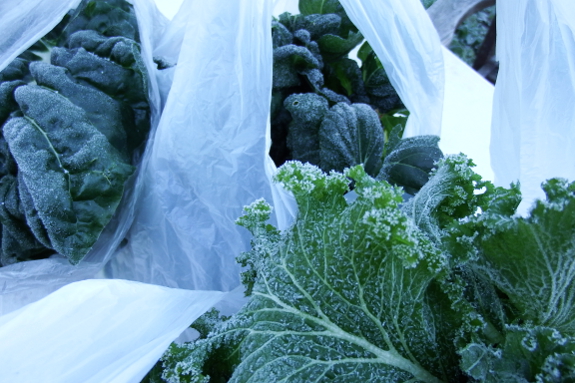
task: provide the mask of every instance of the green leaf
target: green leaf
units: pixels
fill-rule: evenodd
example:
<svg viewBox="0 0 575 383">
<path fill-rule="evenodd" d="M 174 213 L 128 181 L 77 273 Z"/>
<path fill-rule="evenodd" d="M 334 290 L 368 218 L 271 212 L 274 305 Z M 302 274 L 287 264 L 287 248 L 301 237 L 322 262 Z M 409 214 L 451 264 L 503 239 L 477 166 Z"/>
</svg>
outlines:
<svg viewBox="0 0 575 383">
<path fill-rule="evenodd" d="M 377 115 L 369 105 L 363 104 L 352 104 L 338 103 L 327 112 L 320 126 L 319 135 L 321 166 L 324 171 L 335 170 L 341 172 L 345 168 L 360 164 L 363 164 L 368 174 L 375 175 L 379 172 L 382 163 L 381 156 L 383 150 L 384 138 L 383 131 Z"/>
<path fill-rule="evenodd" d="M 322 14 L 335 14 L 339 13 L 344 9 L 341 5 L 338 0 L 299 0 L 299 10 L 302 15 Z"/>
<path fill-rule="evenodd" d="M 369 56 L 372 51 L 373 53 L 373 50 L 370 45 L 366 40 L 362 45 L 358 51 L 357 55 L 359 59 L 363 62 L 365 62 Z"/>
<path fill-rule="evenodd" d="M 404 139 L 401 140 L 385 158 L 380 173 L 377 175 L 378 179 L 383 179 L 395 185 L 403 186 L 407 193 L 414 194 L 421 189 L 429 179 L 429 175 L 435 164 L 443 155 L 438 146 L 439 137 L 433 136 L 418 136 Z"/>
<path fill-rule="evenodd" d="M 33 204 L 25 209 L 27 218 L 37 216 L 41 222 L 52 249 L 67 257 L 75 265 L 85 256 L 97 239 L 104 227 L 110 220 L 122 196 L 124 183 L 134 169 L 130 165 L 122 162 L 121 157 L 102 134 L 91 124 L 83 111 L 64 97 L 54 92 L 38 86 L 21 86 L 15 90 L 15 98 L 25 116 L 11 118 L 3 127 L 4 135 L 19 168 L 19 187 L 27 190 Z"/>
<path fill-rule="evenodd" d="M 293 94 L 286 98 L 284 102 L 284 106 L 290 113 L 292 117 L 287 138 L 287 145 L 291 152 L 292 158 L 304 162 L 309 162 L 316 165 L 320 163 L 319 129 L 322 121 L 329 108 L 328 101 L 323 97 L 313 93 L 307 93 L 305 94 Z"/>
<path fill-rule="evenodd" d="M 364 43 L 361 48 L 359 54 L 362 59 L 362 65 L 361 69 L 366 91 L 370 99 L 370 104 L 374 107 L 381 113 L 387 113 L 391 110 L 396 109 L 403 109 L 404 107 L 397 93 L 391 84 L 387 75 L 380 61 L 377 57 L 375 53 L 367 43 Z"/>
<path fill-rule="evenodd" d="M 398 135 L 399 137 L 403 136 L 403 132 L 407 123 L 408 118 L 410 113 L 407 109 L 394 109 L 380 115 L 380 119 L 385 130 L 391 139 L 391 135 Z M 392 133 L 397 126 L 397 131 L 392 134 Z M 386 150 L 386 155 L 392 151 Z"/>
<path fill-rule="evenodd" d="M 363 36 L 358 32 L 356 33 L 352 33 L 346 38 L 331 34 L 325 34 L 319 38 L 318 43 L 319 47 L 324 58 L 328 61 L 334 61 L 346 56 L 359 44 L 364 40 Z"/>
<path fill-rule="evenodd" d="M 104 93 L 81 83 L 75 79 L 70 75 L 69 71 L 64 68 L 52 65 L 42 62 L 37 62 L 30 65 L 30 70 L 37 84 L 54 90 L 85 111 L 87 117 L 90 121 L 108 140 L 123 156 L 125 162 L 129 162 L 127 136 L 125 128 L 136 128 L 123 117 L 131 112 L 126 110 L 128 107 L 124 104 L 120 103 Z"/>
<path fill-rule="evenodd" d="M 0 265 L 8 265 L 17 262 L 33 259 L 38 256 L 46 253 L 46 249 L 35 237 L 26 223 L 26 219 L 18 193 L 18 188 L 17 179 L 11 175 L 5 175 L 0 180 L 0 222 L 2 225 L 2 251 L 0 259 Z"/>
<path fill-rule="evenodd" d="M 299 86 L 301 83 L 300 75 L 307 76 L 312 84 L 317 82 L 317 86 L 323 85 L 323 77 L 319 71 L 314 72 L 319 74 L 319 79 L 314 80 L 312 70 L 316 70 L 322 68 L 322 63 L 310 52 L 308 48 L 290 44 L 274 49 L 273 54 L 273 88 L 278 89 Z"/>
<path fill-rule="evenodd" d="M 354 33 L 358 31 L 347 15 L 343 7 L 338 0 L 299 0 L 299 10 L 302 15 L 325 14 L 337 14 L 341 19 L 341 25 L 339 35 L 343 37 L 349 36 L 350 31 Z"/>
<path fill-rule="evenodd" d="M 547 195 L 547 201 L 538 201 L 527 218 L 510 216 L 508 211 L 503 213 L 499 210 L 491 211 L 487 209 L 484 214 L 468 223 L 467 231 L 475 233 L 474 245 L 478 252 L 477 262 L 473 267 L 488 278 L 509 297 L 510 302 L 518 309 L 523 319 L 528 320 L 536 325 L 554 328 L 564 334 L 571 336 L 575 336 L 575 254 L 575 184 L 562 179 L 553 179 L 544 183 L 543 187 Z"/>
<path fill-rule="evenodd" d="M 135 41 L 139 41 L 139 35 L 137 22 L 133 6 L 129 3 L 123 0 L 107 0 L 103 1 L 89 0 L 83 0 L 77 8 L 71 12 L 70 16 L 65 20 L 66 24 L 59 34 L 59 45 L 64 47 L 70 35 L 78 31 L 89 30 L 96 31 L 101 34 L 108 37 L 123 36 Z"/>
<path fill-rule="evenodd" d="M 439 382 L 438 376 L 444 377 L 446 360 L 438 353 L 436 330 L 428 313 L 434 309 L 426 304 L 425 292 L 443 265 L 441 258 L 425 238 L 413 231 L 406 217 L 401 214 L 398 205 L 402 200 L 399 191 L 368 176 L 360 165 L 343 174 L 324 175 L 317 167 L 289 161 L 279 171 L 277 177 L 296 198 L 299 210 L 297 223 L 272 247 L 260 246 L 252 248 L 257 278 L 249 303 L 228 321 L 224 322 L 206 339 L 187 345 L 178 358 L 173 360 L 164 376 L 181 381 L 201 382 L 209 376 L 216 381 L 226 376 L 217 372 L 207 373 L 207 362 L 231 364 L 234 370 L 228 382 L 279 382 L 340 381 L 401 382 L 410 381 Z M 358 198 L 348 204 L 343 194 L 348 188 L 348 177 L 353 180 Z M 265 215 L 256 215 L 248 220 L 266 219 Z M 255 236 L 267 236 L 264 232 L 258 231 Z"/>
<path fill-rule="evenodd" d="M 93 32 L 79 32 L 71 36 L 70 43 L 74 49 L 54 48 L 52 52 L 51 63 L 57 66 L 66 68 L 77 81 L 84 82 L 129 107 L 122 110 L 125 122 L 124 129 L 126 133 L 130 153 L 136 148 L 138 148 L 147 137 L 150 127 L 151 114 L 148 99 L 148 78 L 147 71 L 139 52 L 139 45 L 133 41 L 122 38 L 115 38 L 105 39 Z"/>
<path fill-rule="evenodd" d="M 460 351 L 462 358 L 462 369 L 473 378 L 485 383 L 508 382 L 520 383 L 533 382 L 573 382 L 575 378 L 575 339 L 564 336 L 552 328 L 536 326 L 518 326 L 514 325 L 506 327 L 507 334 L 504 344 L 500 347 L 495 348 L 479 343 L 471 343 Z"/>
</svg>

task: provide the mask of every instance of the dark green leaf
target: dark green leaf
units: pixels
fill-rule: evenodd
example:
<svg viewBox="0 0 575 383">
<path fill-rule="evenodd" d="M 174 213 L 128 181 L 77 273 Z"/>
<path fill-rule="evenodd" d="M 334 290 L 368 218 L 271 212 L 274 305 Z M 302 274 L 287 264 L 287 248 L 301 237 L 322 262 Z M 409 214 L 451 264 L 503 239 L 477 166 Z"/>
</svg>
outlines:
<svg viewBox="0 0 575 383">
<path fill-rule="evenodd" d="M 395 147 L 392 152 L 385 157 L 383 165 L 377 179 L 383 179 L 395 185 L 403 186 L 406 191 L 411 194 L 415 194 L 429 179 L 429 174 L 433 168 L 435 163 L 443 156 L 441 151 L 438 146 L 439 137 L 433 136 L 418 136 L 401 140 Z"/>
<path fill-rule="evenodd" d="M 363 41 L 363 36 L 358 32 L 356 33 L 352 33 L 346 38 L 331 34 L 325 34 L 319 38 L 318 43 L 323 56 L 325 57 L 326 61 L 333 61 L 348 55 L 357 45 Z"/>
<path fill-rule="evenodd" d="M 489 279 L 508 296 L 511 303 L 519 310 L 521 317 L 539 326 L 551 327 L 569 336 L 575 336 L 575 248 L 575 183 L 569 184 L 564 180 L 556 179 L 545 183 L 544 188 L 547 194 L 547 201 L 538 201 L 528 218 L 511 216 L 488 210 L 480 217 L 467 224 L 475 233 L 475 245 L 480 253 L 475 268 Z"/>
<path fill-rule="evenodd" d="M 575 339 L 564 336 L 552 328 L 536 326 L 508 326 L 505 342 L 501 347 L 495 348 L 479 343 L 472 343 L 460 351 L 462 358 L 462 369 L 472 377 L 486 383 L 512 382 L 516 383 L 539 382 L 575 382 Z"/>
<path fill-rule="evenodd" d="M 274 49 L 273 56 L 274 56 L 273 73 L 273 86 L 275 89 L 293 87 L 301 84 L 300 75 L 307 74 L 310 78 L 309 71 L 321 68 L 322 64 L 317 59 L 307 48 L 290 44 Z M 316 82 L 321 81 L 323 84 L 323 76 L 318 72 L 320 79 L 314 80 L 312 76 L 312 81 Z"/>
<path fill-rule="evenodd" d="M 122 161 L 119 154 L 90 122 L 83 111 L 64 97 L 52 91 L 36 86 L 21 86 L 15 92 L 15 97 L 25 117 L 12 117 L 4 126 L 4 135 L 18 166 L 20 187 L 27 189 L 32 200 L 34 211 L 26 210 L 26 216 L 37 216 L 42 223 L 52 249 L 67 257 L 75 265 L 85 256 L 97 239 L 103 228 L 110 220 L 122 196 L 124 183 L 133 171 L 132 167 Z"/>
<path fill-rule="evenodd" d="M 2 253 L 0 259 L 0 265 L 8 265 L 16 262 L 34 259 L 34 257 L 46 252 L 46 248 L 34 236 L 27 225 L 20 199 L 18 192 L 18 187 L 16 178 L 11 175 L 6 175 L 0 179 L 0 222 L 2 225 Z"/>
<path fill-rule="evenodd" d="M 329 110 L 322 121 L 319 133 L 321 168 L 325 171 L 335 170 L 341 172 L 345 168 L 363 163 L 367 173 L 375 176 L 381 168 L 384 139 L 383 131 L 377 115 L 369 105 L 363 104 L 352 104 L 338 103 Z"/>
<path fill-rule="evenodd" d="M 334 14 L 342 12 L 343 8 L 338 0 L 299 0 L 299 10 L 302 15 L 325 14 Z"/>
<path fill-rule="evenodd" d="M 90 0 L 83 0 L 78 7 L 74 10 L 66 21 L 66 25 L 60 33 L 59 38 L 60 45 L 65 46 L 70 35 L 78 31 L 87 30 L 92 30 L 108 37 L 121 36 L 126 37 L 135 41 L 139 41 L 138 27 L 135 13 L 131 4 L 123 0 L 108 0 L 104 1 Z"/>
<path fill-rule="evenodd" d="M 133 125 L 133 121 L 126 121 L 125 115 L 130 113 L 122 109 L 129 107 L 120 103 L 102 92 L 81 83 L 74 79 L 65 68 L 55 66 L 42 62 L 37 62 L 30 65 L 31 72 L 38 85 L 44 86 L 54 90 L 85 111 L 87 117 L 90 121 L 101 133 L 105 135 L 109 142 L 123 155 L 124 161 L 129 162 L 127 138 L 125 129 Z"/>
<path fill-rule="evenodd" d="M 329 108 L 327 100 L 323 97 L 313 93 L 307 93 L 305 94 L 294 94 L 289 96 L 284 103 L 285 108 L 289 111 L 292 117 L 292 121 L 289 126 L 289 131 L 287 139 L 287 144 L 290 149 L 292 154 L 292 158 L 297 159 L 303 162 L 309 162 L 313 164 L 319 164 L 320 160 L 319 129 L 322 121 Z"/>
</svg>

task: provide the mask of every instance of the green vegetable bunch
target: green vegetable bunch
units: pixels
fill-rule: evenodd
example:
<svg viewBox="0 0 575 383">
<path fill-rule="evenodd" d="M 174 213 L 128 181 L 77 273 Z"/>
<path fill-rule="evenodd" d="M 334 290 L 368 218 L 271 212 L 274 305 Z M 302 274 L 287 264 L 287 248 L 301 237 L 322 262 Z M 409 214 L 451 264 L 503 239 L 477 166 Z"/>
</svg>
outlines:
<svg viewBox="0 0 575 383">
<path fill-rule="evenodd" d="M 361 165 L 327 175 L 315 166 L 290 161 L 281 167 L 276 177 L 295 196 L 299 209 L 296 223 L 283 233 L 267 223 L 272 208 L 261 199 L 248 206 L 238 223 L 253 233 L 252 250 L 237 259 L 247 268 L 243 279 L 250 301 L 231 318 L 220 318 L 212 311 L 191 326 L 200 331 L 200 339 L 181 345 L 173 344 L 145 380 L 149 382 L 303 382 L 523 382 L 575 382 L 575 184 L 556 178 L 543 184 L 548 200 L 537 202 L 527 219 L 513 215 L 521 199 L 518 187 L 496 188 L 473 172 L 471 161 L 461 154 L 441 160 L 431 178 L 412 199 L 404 203 L 399 189 L 369 176 Z M 350 193 L 350 179 L 355 187 Z"/>
<path fill-rule="evenodd" d="M 125 183 L 133 172 L 132 158 L 147 136 L 150 126 L 147 71 L 140 55 L 139 34 L 133 7 L 124 0 L 83 1 L 75 10 L 70 11 L 56 28 L 13 61 L 0 74 L 0 202 L 1 244 L 0 265 L 45 257 L 56 252 L 65 256 L 76 265 L 90 250 L 113 215 L 122 197 Z"/>
<path fill-rule="evenodd" d="M 442 154 L 437 145 L 438 139 L 430 136 L 404 140 L 400 140 L 408 111 L 396 114 L 403 106 L 395 90 L 390 83 L 381 63 L 367 42 L 362 45 L 358 52 L 362 65 L 348 57 L 349 53 L 363 41 L 363 37 L 349 19 L 339 1 L 299 0 L 300 15 L 285 13 L 271 23 L 274 48 L 273 94 L 271 111 L 272 145 L 270 154 L 278 166 L 291 158 L 316 165 L 326 172 L 334 170 L 342 172 L 345 167 L 363 164 L 368 174 L 404 187 L 409 194 L 414 194 L 426 181 L 435 161 L 441 158 Z"/>
</svg>

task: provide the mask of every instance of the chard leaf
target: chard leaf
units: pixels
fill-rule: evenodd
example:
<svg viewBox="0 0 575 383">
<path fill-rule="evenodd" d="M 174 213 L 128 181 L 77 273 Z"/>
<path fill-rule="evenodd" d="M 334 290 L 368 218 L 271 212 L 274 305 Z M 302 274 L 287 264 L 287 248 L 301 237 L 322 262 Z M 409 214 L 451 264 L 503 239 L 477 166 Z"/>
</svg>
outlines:
<svg viewBox="0 0 575 383">
<path fill-rule="evenodd" d="M 104 227 L 110 220 L 122 196 L 124 183 L 133 171 L 132 166 L 123 162 L 119 154 L 90 122 L 83 111 L 61 95 L 39 86 L 21 86 L 15 90 L 15 98 L 23 113 L 24 117 L 13 117 L 2 127 L 6 140 L 18 166 L 19 188 L 27 220 L 39 240 L 47 242 L 50 248 L 67 257 L 75 265 L 85 256 L 97 239 Z M 41 222 L 41 227 L 35 227 L 34 222 Z"/>
<path fill-rule="evenodd" d="M 384 134 L 378 116 L 369 105 L 359 103 L 350 105 L 343 103 L 338 103 L 327 112 L 320 126 L 319 135 L 321 166 L 324 171 L 335 170 L 341 172 L 346 168 L 363 163 L 367 173 L 374 176 L 379 172 L 382 163 L 381 158 L 384 142 Z"/>
<path fill-rule="evenodd" d="M 438 382 L 457 378 L 450 375 L 452 369 L 439 352 L 444 349 L 438 346 L 442 339 L 429 313 L 435 309 L 426 303 L 426 291 L 443 266 L 443 260 L 426 239 L 412 227 L 397 206 L 402 200 L 399 191 L 368 176 L 361 166 L 352 168 L 344 175 L 336 173 L 327 176 L 316 167 L 288 161 L 279 171 L 277 179 L 294 194 L 299 207 L 299 217 L 292 229 L 278 237 L 275 231 L 253 230 L 259 244 L 250 252 L 256 277 L 252 295 L 248 304 L 230 319 L 222 323 L 206 338 L 182 347 L 173 347 L 164 360 L 164 379 L 172 381 L 206 382 L 209 376 L 210 381 L 249 382 L 328 382 L 405 382 L 409 381 Z M 243 220 L 248 228 L 263 228 L 269 215 L 258 200 Z M 355 181 L 356 199 L 348 204 L 343 195 L 348 189 L 348 177 Z M 222 367 L 219 373 L 212 367 L 218 363 Z"/>
</svg>

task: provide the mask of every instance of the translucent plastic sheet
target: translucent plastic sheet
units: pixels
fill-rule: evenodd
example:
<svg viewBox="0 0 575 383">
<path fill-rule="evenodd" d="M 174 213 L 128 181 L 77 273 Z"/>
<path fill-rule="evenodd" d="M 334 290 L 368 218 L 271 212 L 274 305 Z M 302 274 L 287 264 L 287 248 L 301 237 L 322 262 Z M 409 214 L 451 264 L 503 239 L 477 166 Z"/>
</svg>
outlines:
<svg viewBox="0 0 575 383">
<path fill-rule="evenodd" d="M 538 1 L 518 0 L 497 2 L 497 20 L 498 26 L 497 55 L 500 67 L 495 89 L 491 149 L 492 164 L 497 185 L 508 186 L 510 182 L 520 181 L 524 199 L 519 209 L 520 213 L 525 213 L 535 199 L 544 197 L 540 185 L 546 178 L 561 177 L 575 180 L 575 7 L 572 0 L 552 0 Z"/>
<path fill-rule="evenodd" d="M 29 0 L 25 1 L 17 0 L 3 0 L 0 4 L 0 16 L 2 32 L 0 36 L 0 71 L 6 67 L 9 63 L 21 53 L 55 27 L 69 10 L 74 8 L 79 4 L 81 0 L 63 0 L 56 3 L 42 0 Z"/>
<path fill-rule="evenodd" d="M 404 137 L 426 134 L 440 135 L 444 87 L 444 76 L 443 55 L 438 35 L 420 0 L 361 0 L 342 0 L 340 1 L 349 17 L 370 44 L 382 63 L 391 82 L 410 113 L 404 133 Z"/>
<path fill-rule="evenodd" d="M 128 182 L 123 199 L 112 221 L 109 223 L 93 248 L 80 265 L 72 267 L 64 257 L 56 255 L 52 258 L 12 265 L 0 268 L 0 315 L 4 314 L 33 301 L 71 282 L 93 277 L 112 256 L 131 224 L 133 219 L 135 201 L 139 192 L 142 188 L 142 178 L 135 174 Z M 70 1 L 59 3 L 55 8 L 53 2 L 48 0 L 27 0 L 16 3 L 12 1 L 2 2 L 0 10 L 4 10 L 4 5 L 9 6 L 9 11 L 0 13 L 0 23 L 3 34 L 0 43 L 0 68 L 4 67 L 15 57 L 52 29 L 62 18 L 68 10 L 78 5 L 80 1 Z M 155 74 L 157 70 L 152 58 L 152 48 L 168 20 L 160 14 L 152 0 L 136 0 L 134 6 L 139 24 L 142 52 L 142 56 L 150 73 L 149 94 L 152 113 L 152 138 L 161 110 L 160 92 Z"/>
<path fill-rule="evenodd" d="M 0 318 L 0 381 L 24 383 L 50 382 L 67 383 L 111 383 L 140 382 L 171 342 L 196 319 L 221 299 L 224 293 L 214 292 L 178 290 L 121 280 L 88 280 L 70 284 L 41 300 Z"/>
<path fill-rule="evenodd" d="M 250 233 L 233 223 L 242 213 L 243 207 L 259 198 L 274 202 L 270 177 L 274 169 L 267 154 L 269 142 L 266 131 L 271 97 L 272 53 L 270 22 L 271 9 L 269 1 L 235 0 L 215 3 L 193 0 L 184 2 L 179 12 L 193 16 L 186 25 L 172 85 L 144 175 L 145 190 L 137 208 L 138 214 L 128 237 L 128 242 L 106 268 L 107 276 L 189 289 L 231 290 L 239 285 L 239 267 L 234 258 L 249 248 Z M 276 198 L 275 204 L 280 220 L 287 222 L 290 214 Z M 177 14 L 173 22 L 181 22 Z"/>
</svg>

